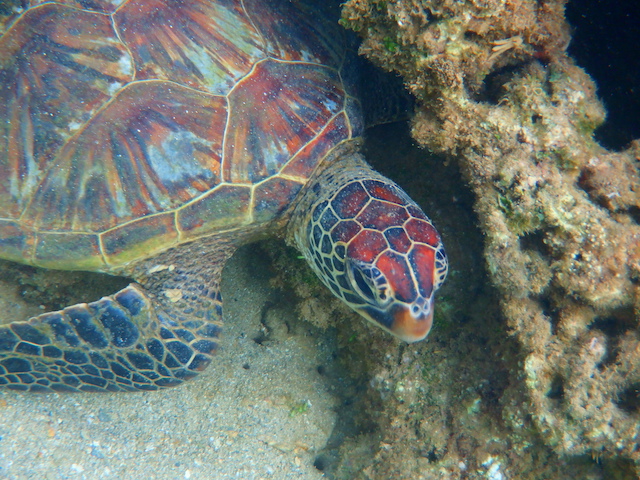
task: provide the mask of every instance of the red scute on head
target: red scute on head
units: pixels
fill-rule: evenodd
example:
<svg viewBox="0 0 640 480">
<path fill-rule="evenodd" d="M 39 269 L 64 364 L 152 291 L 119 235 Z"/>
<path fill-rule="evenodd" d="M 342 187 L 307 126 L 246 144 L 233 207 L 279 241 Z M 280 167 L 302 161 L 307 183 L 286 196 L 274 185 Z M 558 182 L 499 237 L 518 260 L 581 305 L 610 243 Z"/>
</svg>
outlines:
<svg viewBox="0 0 640 480">
<path fill-rule="evenodd" d="M 334 242 L 350 242 L 353 237 L 362 229 L 356 222 L 351 220 L 346 221 L 338 222 L 333 228 L 331 232 L 331 237 Z"/>
<path fill-rule="evenodd" d="M 428 298 L 431 296 L 433 289 L 433 284 L 435 256 L 435 251 L 427 246 L 418 244 L 414 246 L 409 255 L 409 260 L 411 263 L 412 269 L 417 277 L 417 282 L 420 292 L 423 297 Z"/>
<path fill-rule="evenodd" d="M 436 230 L 429 222 L 419 219 L 413 218 L 404 226 L 410 238 L 415 241 L 425 243 L 434 247 L 436 247 L 440 242 L 440 237 Z"/>
<path fill-rule="evenodd" d="M 401 228 L 390 228 L 385 231 L 385 236 L 391 247 L 391 248 L 399 253 L 405 253 L 411 248 L 412 244 L 405 231 Z"/>
<path fill-rule="evenodd" d="M 409 266 L 404 256 L 395 253 L 390 251 L 385 251 L 378 259 L 375 264 L 378 269 L 384 274 L 393 290 L 397 299 L 406 303 L 412 303 L 416 298 L 416 290 Z"/>
<path fill-rule="evenodd" d="M 332 205 L 337 215 L 341 218 L 346 219 L 355 217 L 367 203 L 370 199 L 370 197 L 359 182 L 354 182 L 341 189 L 332 201 Z"/>
<path fill-rule="evenodd" d="M 371 228 L 383 231 L 387 228 L 395 226 L 401 226 L 409 216 L 405 208 L 403 207 L 376 200 L 372 200 L 355 219 L 362 224 L 364 228 Z"/>
<path fill-rule="evenodd" d="M 383 235 L 379 232 L 370 230 L 364 230 L 358 234 L 348 246 L 348 257 L 365 262 L 370 263 L 383 251 L 388 247 Z"/>
<path fill-rule="evenodd" d="M 386 201 L 400 205 L 407 205 L 408 201 L 400 195 L 396 188 L 388 184 L 375 180 L 370 180 L 368 181 L 364 181 L 363 183 L 370 195 L 374 198 Z"/>
</svg>

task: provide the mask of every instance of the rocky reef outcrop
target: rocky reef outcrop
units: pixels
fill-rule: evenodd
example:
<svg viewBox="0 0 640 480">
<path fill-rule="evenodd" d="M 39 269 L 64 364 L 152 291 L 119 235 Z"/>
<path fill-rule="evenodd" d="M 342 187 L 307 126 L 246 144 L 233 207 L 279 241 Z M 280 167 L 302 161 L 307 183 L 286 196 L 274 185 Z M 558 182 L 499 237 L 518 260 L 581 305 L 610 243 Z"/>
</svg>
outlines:
<svg viewBox="0 0 640 480">
<path fill-rule="evenodd" d="M 597 97 L 594 82 L 565 52 L 571 38 L 564 16 L 565 0 L 405 0 L 401 1 L 349 0 L 343 7 L 341 23 L 364 38 L 359 52 L 386 70 L 398 72 L 417 101 L 411 134 L 426 149 L 456 163 L 475 199 L 474 206 L 484 238 L 484 255 L 489 275 L 498 292 L 502 315 L 518 343 L 522 361 L 512 368 L 527 399 L 516 408 L 503 401 L 503 417 L 513 426 L 526 416 L 547 445 L 560 455 L 585 455 L 597 458 L 625 458 L 640 463 L 640 347 L 638 325 L 640 314 L 640 141 L 619 152 L 609 151 L 593 140 L 593 130 L 605 120 L 606 112 Z"/>
</svg>

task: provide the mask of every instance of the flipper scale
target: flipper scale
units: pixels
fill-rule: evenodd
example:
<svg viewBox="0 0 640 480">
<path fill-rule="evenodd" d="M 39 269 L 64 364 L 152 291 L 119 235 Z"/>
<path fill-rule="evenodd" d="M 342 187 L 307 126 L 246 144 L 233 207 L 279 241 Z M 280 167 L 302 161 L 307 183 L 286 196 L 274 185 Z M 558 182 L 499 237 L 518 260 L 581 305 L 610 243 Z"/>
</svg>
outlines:
<svg viewBox="0 0 640 480">
<path fill-rule="evenodd" d="M 50 392 L 59 391 L 98 391 L 153 390 L 178 384 L 194 376 L 208 364 L 217 346 L 219 328 L 206 321 L 190 321 L 187 330 L 180 317 L 163 311 L 159 305 L 153 305 L 146 290 L 138 284 L 132 284 L 115 294 L 88 304 L 77 304 L 56 312 L 46 313 L 24 322 L 17 322 L 0 327 L 0 385 L 10 389 Z"/>
</svg>

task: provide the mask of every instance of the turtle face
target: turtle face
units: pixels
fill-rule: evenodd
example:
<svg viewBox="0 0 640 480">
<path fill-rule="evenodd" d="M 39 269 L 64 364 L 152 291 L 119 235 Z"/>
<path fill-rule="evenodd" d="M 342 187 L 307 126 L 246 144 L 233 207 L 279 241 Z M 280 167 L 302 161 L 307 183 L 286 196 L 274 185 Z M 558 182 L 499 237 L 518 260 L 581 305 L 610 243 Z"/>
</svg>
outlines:
<svg viewBox="0 0 640 480">
<path fill-rule="evenodd" d="M 444 281 L 447 271 L 447 260 L 440 237 L 428 218 L 416 204 L 393 182 L 377 180 L 354 180 L 345 185 L 329 198 L 315 205 L 307 229 L 307 246 L 305 255 L 318 275 L 334 294 L 367 319 L 405 341 L 414 342 L 425 338 L 431 328 L 434 304 L 434 293 Z"/>
</svg>

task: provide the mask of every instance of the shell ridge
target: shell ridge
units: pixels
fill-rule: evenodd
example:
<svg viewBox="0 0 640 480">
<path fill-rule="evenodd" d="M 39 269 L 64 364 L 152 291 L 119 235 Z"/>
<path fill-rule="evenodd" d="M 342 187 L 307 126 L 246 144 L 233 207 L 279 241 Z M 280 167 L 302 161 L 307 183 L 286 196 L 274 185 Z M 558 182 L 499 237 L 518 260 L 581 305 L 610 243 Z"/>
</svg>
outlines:
<svg viewBox="0 0 640 480">
<path fill-rule="evenodd" d="M 317 139 L 323 135 L 335 119 L 343 113 L 347 116 L 344 108 L 339 111 L 335 113 L 311 139 L 300 147 L 291 157 L 288 162 L 283 165 L 280 170 L 279 176 L 283 178 L 290 179 L 294 181 L 300 181 L 298 176 L 293 176 L 282 173 L 286 168 L 289 165 L 300 155 L 300 153 Z M 332 148 L 335 149 L 339 145 L 345 141 L 349 141 L 352 137 L 350 135 L 349 138 L 344 139 Z M 317 166 L 309 176 L 312 177 L 317 169 L 319 165 L 315 165 Z"/>
<path fill-rule="evenodd" d="M 257 33 L 261 40 L 263 48 L 263 52 L 265 52 L 265 56 L 268 49 L 268 43 L 263 33 L 256 23 L 253 17 L 249 12 L 245 4 L 245 0 L 240 0 L 241 7 L 245 15 L 249 20 L 254 29 Z"/>
<path fill-rule="evenodd" d="M 220 176 L 221 182 L 233 183 L 230 178 L 227 180 L 225 173 L 227 169 L 227 160 L 226 156 L 228 139 L 230 128 L 230 120 L 234 117 L 232 104 L 229 100 L 233 93 L 246 79 L 251 77 L 258 65 L 268 60 L 270 57 L 264 57 L 254 63 L 249 71 L 235 83 L 225 96 L 227 103 L 227 112 L 222 143 L 220 169 Z M 230 146 L 235 148 L 235 145 Z"/>
<path fill-rule="evenodd" d="M 131 81 L 124 85 L 123 84 L 123 88 L 130 83 L 137 81 L 137 70 L 134 56 L 132 50 L 124 39 L 117 21 L 116 14 L 118 10 L 129 2 L 129 0 L 125 0 L 122 4 L 117 7 L 110 15 L 111 24 L 114 32 L 120 43 L 125 49 L 129 57 L 129 62 L 132 73 L 133 72 L 132 76 Z"/>
</svg>

